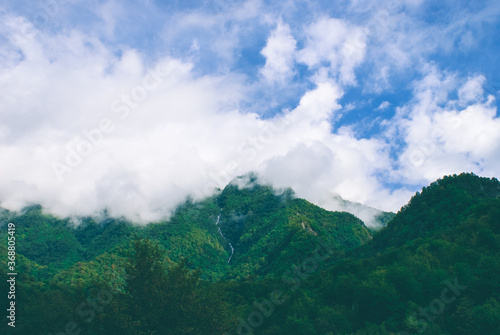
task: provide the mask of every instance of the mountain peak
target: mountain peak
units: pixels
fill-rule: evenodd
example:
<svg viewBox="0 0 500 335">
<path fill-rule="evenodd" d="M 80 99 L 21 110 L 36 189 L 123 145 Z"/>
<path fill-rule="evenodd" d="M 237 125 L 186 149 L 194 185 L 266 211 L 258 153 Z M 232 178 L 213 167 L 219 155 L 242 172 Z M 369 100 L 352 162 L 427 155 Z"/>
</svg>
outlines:
<svg viewBox="0 0 500 335">
<path fill-rule="evenodd" d="M 379 233 L 377 240 L 381 246 L 388 243 L 402 244 L 417 238 L 422 237 L 444 230 L 450 229 L 458 223 L 460 217 L 465 215 L 481 202 L 500 197 L 500 182 L 495 178 L 480 177 L 472 173 L 463 173 L 458 175 L 449 175 L 437 180 L 414 195 L 407 205 L 403 206 L 388 226 Z"/>
</svg>

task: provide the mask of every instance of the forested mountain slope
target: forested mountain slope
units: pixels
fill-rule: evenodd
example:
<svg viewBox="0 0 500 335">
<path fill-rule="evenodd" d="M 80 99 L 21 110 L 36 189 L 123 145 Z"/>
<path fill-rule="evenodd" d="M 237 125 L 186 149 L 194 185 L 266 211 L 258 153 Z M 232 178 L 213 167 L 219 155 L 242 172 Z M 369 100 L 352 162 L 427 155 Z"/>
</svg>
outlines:
<svg viewBox="0 0 500 335">
<path fill-rule="evenodd" d="M 363 222 L 350 214 L 326 211 L 302 199 L 295 199 L 291 190 L 276 190 L 250 179 L 244 183 L 238 179 L 216 195 L 199 202 L 189 200 L 179 207 L 169 220 L 139 227 L 124 220 L 110 218 L 104 213 L 98 218 L 57 218 L 43 212 L 40 206 L 31 206 L 20 213 L 0 212 L 1 225 L 10 222 L 16 223 L 18 278 L 18 329 L 4 334 L 59 334 L 68 326 L 88 334 L 433 334 L 500 334 L 500 183 L 495 179 L 481 178 L 472 174 L 443 177 L 415 195 L 386 226 L 372 237 Z M 6 243 L 1 243 L 0 252 L 7 255 Z M 7 292 L 7 282 L 2 281 L 0 290 Z M 6 258 L 1 258 L 0 266 L 6 268 Z M 1 237 L 5 240 L 6 234 L 3 228 Z"/>
<path fill-rule="evenodd" d="M 312 249 L 319 239 L 330 245 L 334 245 L 339 249 L 344 250 L 359 246 L 370 238 L 369 232 L 361 220 L 348 213 L 329 212 L 302 199 L 291 199 L 291 190 L 285 190 L 281 195 L 275 195 L 276 191 L 269 187 L 251 183 L 244 188 L 231 184 L 226 187 L 218 199 L 222 209 L 220 223 L 222 230 L 234 247 L 235 252 L 231 260 L 231 268 L 229 272 L 229 278 L 243 279 L 253 275 L 276 275 L 285 267 L 291 264 L 306 251 Z"/>
<path fill-rule="evenodd" d="M 24 208 L 20 213 L 2 212 L 0 226 L 12 221 L 17 227 L 18 253 L 41 266 L 45 271 L 43 278 L 48 278 L 60 271 L 80 272 L 81 263 L 90 264 L 107 259 L 106 255 L 113 254 L 117 257 L 123 253 L 116 250 L 129 248 L 132 237 L 148 238 L 156 241 L 165 248 L 167 260 L 175 263 L 187 258 L 190 267 L 203 269 L 202 279 L 215 280 L 223 278 L 245 278 L 249 276 L 265 276 L 280 269 L 278 264 L 288 264 L 310 246 L 316 238 L 322 238 L 342 249 L 348 249 L 364 243 L 371 236 L 361 220 L 348 213 L 329 212 L 302 199 L 294 199 L 292 189 L 278 191 L 269 186 L 259 184 L 255 177 L 238 178 L 217 195 L 198 202 L 190 200 L 179 206 L 168 220 L 141 226 L 133 224 L 124 219 L 109 217 L 106 211 L 95 217 L 83 217 L 59 218 L 44 212 L 41 206 L 35 205 Z M 5 236 L 7 230 L 1 230 L 0 236 Z"/>
<path fill-rule="evenodd" d="M 466 216 L 478 205 L 485 201 L 498 198 L 500 194 L 500 184 L 497 179 L 482 178 L 472 174 L 464 174 L 456 176 L 446 176 L 434 182 L 411 198 L 408 204 L 403 207 L 388 227 L 380 231 L 379 236 L 374 243 L 383 248 L 389 244 L 394 246 L 403 244 L 420 237 L 424 237 L 437 232 L 449 230 Z"/>
<path fill-rule="evenodd" d="M 293 334 L 421 334 L 500 334 L 500 183 L 495 179 L 480 178 L 472 174 L 462 174 L 458 176 L 448 176 L 433 183 L 414 196 L 408 205 L 403 208 L 389 224 L 364 245 L 351 251 L 300 288 L 302 293 L 292 303 L 285 306 L 282 320 L 273 319 L 276 325 L 283 321 L 285 328 L 273 328 L 272 324 L 263 334 L 284 334 L 283 329 Z M 300 318 L 290 318 L 289 315 L 300 315 Z"/>
</svg>

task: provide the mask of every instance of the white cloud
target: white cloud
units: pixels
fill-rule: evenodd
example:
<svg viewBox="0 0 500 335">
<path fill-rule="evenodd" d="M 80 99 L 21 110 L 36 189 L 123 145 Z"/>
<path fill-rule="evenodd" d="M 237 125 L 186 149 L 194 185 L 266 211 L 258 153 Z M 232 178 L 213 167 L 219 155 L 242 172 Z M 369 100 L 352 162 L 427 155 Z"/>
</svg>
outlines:
<svg viewBox="0 0 500 335">
<path fill-rule="evenodd" d="M 380 110 L 384 110 L 386 109 L 391 105 L 390 102 L 386 101 L 384 101 L 375 109 Z"/>
<path fill-rule="evenodd" d="M 356 23 L 361 27 L 366 36 L 366 55 L 364 59 L 369 65 L 370 70 L 362 76 L 365 93 L 380 93 L 391 89 L 395 79 L 402 76 L 412 76 L 425 64 L 428 57 L 442 57 L 454 53 L 468 53 L 473 46 L 479 44 L 479 22 L 489 22 L 498 10 L 498 6 L 491 6 L 489 14 L 484 11 L 472 12 L 464 17 L 462 7 L 447 5 L 446 14 L 441 17 L 438 24 L 427 24 L 422 22 L 421 18 L 422 12 L 428 10 L 421 6 L 426 1 L 420 0 L 375 2 L 363 0 L 356 0 L 351 2 L 351 9 L 363 18 Z"/>
<path fill-rule="evenodd" d="M 466 84 L 461 87 L 458 91 L 459 100 L 463 104 L 467 104 L 482 99 L 484 93 L 483 86 L 486 80 L 485 76 L 479 75 L 467 81 Z"/>
<path fill-rule="evenodd" d="M 265 65 L 261 70 L 261 72 L 266 79 L 271 82 L 278 82 L 283 84 L 293 73 L 294 58 L 294 54 L 296 46 L 296 41 L 292 35 L 290 28 L 288 25 L 279 20 L 276 28 L 268 39 L 266 46 L 262 49 L 261 54 L 266 57 L 266 61 Z"/>
<path fill-rule="evenodd" d="M 405 191 L 391 193 L 374 177 L 377 173 L 391 169 L 387 143 L 376 139 L 357 139 L 349 128 L 343 127 L 333 132 L 331 119 L 342 108 L 337 102 L 343 94 L 336 85 L 328 82 L 319 83 L 316 89 L 305 94 L 298 107 L 288 115 L 290 124 L 280 137 L 286 141 L 286 149 L 276 151 L 272 157 L 265 161 L 261 174 L 278 187 L 292 187 L 298 196 L 331 210 L 352 210 L 352 208 L 342 208 L 335 196 L 339 194 L 346 200 L 361 202 L 386 210 L 396 210 L 409 198 L 409 193 Z"/>
<path fill-rule="evenodd" d="M 256 171 L 278 186 L 295 186 L 298 195 L 316 202 L 337 193 L 349 199 L 368 202 L 373 201 L 382 186 L 378 184 L 366 187 L 375 180 L 370 174 L 386 165 L 386 156 L 383 143 L 373 140 L 358 140 L 345 129 L 336 134 L 332 134 L 332 120 L 341 107 L 338 102 L 343 92 L 333 81 L 318 82 L 315 87 L 304 94 L 296 108 L 280 116 L 265 120 L 254 114 L 244 113 L 236 108 L 245 94 L 244 78 L 230 74 L 219 76 L 194 76 L 192 65 L 181 60 L 167 57 L 148 67 L 139 53 L 133 50 L 125 50 L 119 59 L 97 41 L 76 31 L 67 35 L 49 36 L 16 45 L 27 57 L 2 73 L 1 80 L 1 116 L 4 121 L 0 154 L 3 158 L 0 164 L 0 198 L 3 207 L 18 208 L 28 201 L 42 204 L 57 214 L 91 214 L 107 206 L 112 215 L 124 215 L 139 222 L 157 219 L 165 215 L 189 194 L 198 197 L 210 194 L 215 187 L 222 187 L 239 174 Z"/>
<path fill-rule="evenodd" d="M 411 11 L 418 11 L 419 1 L 408 0 L 403 7 L 393 0 L 386 8 L 374 2 L 354 1 L 350 8 L 360 16 L 333 18 L 319 15 L 318 5 L 284 7 L 251 0 L 237 4 L 227 3 L 215 14 L 191 7 L 166 11 L 149 2 L 146 19 L 125 5 L 122 10 L 134 12 L 138 28 L 116 29 L 131 21 L 128 17 L 113 10 L 117 3 L 112 1 L 97 8 L 98 18 L 87 25 L 70 25 L 72 6 L 61 8 L 61 17 L 51 17 L 51 23 L 38 30 L 22 17 L 0 13 L 1 62 L 0 81 L 0 205 L 17 209 L 27 201 L 41 203 L 58 214 L 91 214 L 106 206 L 113 215 L 124 215 L 134 220 L 153 220 L 167 214 L 188 195 L 202 198 L 239 175 L 253 170 L 278 187 L 294 187 L 298 195 L 332 210 L 340 208 L 337 196 L 387 210 L 396 210 L 411 197 L 405 187 L 395 190 L 384 183 L 388 180 L 405 185 L 425 184 L 445 174 L 469 170 L 490 176 L 500 175 L 499 122 L 492 97 L 486 97 L 482 86 L 489 84 L 479 74 L 463 80 L 464 74 L 439 71 L 439 65 L 428 65 L 427 55 L 454 51 L 459 43 L 463 51 L 478 42 L 476 30 L 466 28 L 484 19 L 494 20 L 493 14 L 482 13 L 439 26 L 423 24 Z M 388 93 L 382 100 L 407 88 L 392 87 L 393 74 L 400 75 L 401 83 L 414 91 L 410 101 L 383 101 L 379 110 L 393 106 L 397 114 L 393 119 L 382 121 L 388 132 L 361 136 L 352 129 L 379 119 L 355 121 L 348 126 L 337 123 L 355 105 L 361 109 L 371 97 L 357 97 L 352 87 L 361 83 L 361 93 Z M 256 63 L 239 67 L 241 55 L 249 50 L 256 53 L 249 58 Z M 266 59 L 265 66 L 255 61 L 259 48 Z M 275 114 L 267 111 L 284 105 L 288 108 Z M 420 70 L 424 78 L 409 84 Z M 59 169 L 60 183 L 54 169 L 54 161 Z M 288 24 L 274 21 L 281 16 Z"/>
<path fill-rule="evenodd" d="M 350 24 L 343 20 L 332 18 L 323 17 L 310 25 L 306 31 L 307 39 L 304 48 L 299 51 L 297 59 L 311 68 L 320 68 L 324 62 L 327 62 L 332 75 L 344 84 L 355 84 L 356 80 L 354 70 L 364 60 L 366 49 L 366 33 L 362 28 Z"/>
<path fill-rule="evenodd" d="M 124 12 L 123 7 L 115 0 L 111 0 L 97 5 L 95 10 L 97 14 L 101 17 L 102 21 L 102 25 L 100 28 L 102 32 L 109 39 L 113 37 L 116 27 L 117 21 L 117 17 L 120 17 Z"/>
<path fill-rule="evenodd" d="M 482 76 L 470 78 L 459 86 L 456 77 L 450 74 L 441 74 L 433 67 L 422 80 L 417 83 L 415 90 L 416 102 L 405 107 L 407 115 L 397 122 L 404 135 L 406 146 L 400 157 L 400 173 L 406 181 L 418 183 L 428 183 L 444 175 L 468 171 L 487 176 L 500 175 L 499 163 L 500 143 L 500 120 L 496 115 L 496 109 L 492 95 L 485 101 L 482 86 L 485 80 Z M 451 100 L 447 97 L 455 90 L 458 94 L 458 100 Z"/>
</svg>

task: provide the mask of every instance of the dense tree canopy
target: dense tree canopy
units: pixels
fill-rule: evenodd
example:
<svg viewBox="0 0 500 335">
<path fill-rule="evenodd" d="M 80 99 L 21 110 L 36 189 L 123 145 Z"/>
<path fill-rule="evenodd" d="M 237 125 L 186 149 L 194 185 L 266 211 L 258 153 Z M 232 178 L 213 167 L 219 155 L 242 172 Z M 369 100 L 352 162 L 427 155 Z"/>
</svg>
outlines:
<svg viewBox="0 0 500 335">
<path fill-rule="evenodd" d="M 385 227 L 373 234 L 360 220 L 348 213 L 328 212 L 302 199 L 294 199 L 291 190 L 279 192 L 252 180 L 245 186 L 230 185 L 218 195 L 200 202 L 188 201 L 179 207 L 169 220 L 139 227 L 124 220 L 110 218 L 105 212 L 99 218 L 61 219 L 45 213 L 40 206 L 31 206 L 18 213 L 0 211 L 0 225 L 15 222 L 17 243 L 17 317 L 15 330 L 2 324 L 2 334 L 340 334 L 500 334 L 500 184 L 497 180 L 462 174 L 441 179 L 417 193 Z M 0 243 L 0 253 L 7 256 L 7 242 Z M 4 279 L 0 284 L 0 291 L 8 292 L 8 284 Z M 229 264 L 229 242 L 236 248 Z M 6 257 L 1 257 L 0 266 L 6 271 Z M 2 309 L 7 309 L 6 299 L 1 299 Z M 4 228 L 0 236 L 4 242 L 7 236 Z"/>
</svg>

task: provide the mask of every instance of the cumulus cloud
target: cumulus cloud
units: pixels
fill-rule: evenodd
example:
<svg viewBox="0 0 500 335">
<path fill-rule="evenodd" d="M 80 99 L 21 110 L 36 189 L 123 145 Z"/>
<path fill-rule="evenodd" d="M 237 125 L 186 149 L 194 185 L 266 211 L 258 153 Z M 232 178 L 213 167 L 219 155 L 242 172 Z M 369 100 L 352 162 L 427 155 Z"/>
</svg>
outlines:
<svg viewBox="0 0 500 335">
<path fill-rule="evenodd" d="M 406 145 L 399 159 L 400 171 L 405 180 L 417 183 L 427 183 L 447 174 L 469 171 L 488 176 L 497 176 L 500 172 L 497 168 L 499 160 L 500 146 L 500 120 L 497 116 L 497 110 L 493 96 L 485 97 L 483 89 L 484 77 L 478 76 L 470 78 L 464 82 L 460 82 L 453 74 L 442 73 L 432 66 L 426 74 L 415 86 L 415 101 L 405 107 L 400 111 L 406 115 L 396 122 L 403 132 Z M 455 92 L 459 99 L 450 99 L 450 95 Z"/>
<path fill-rule="evenodd" d="M 499 176 L 500 132 L 494 92 L 484 93 L 488 82 L 478 71 L 451 72 L 425 58 L 437 50 L 454 49 L 453 43 L 437 47 L 449 37 L 475 39 L 477 30 L 467 35 L 467 21 L 451 22 L 445 30 L 433 25 L 423 26 L 402 7 L 417 11 L 420 1 L 407 1 L 405 6 L 392 5 L 384 8 L 372 2 L 369 12 L 366 1 L 353 1 L 349 9 L 368 19 L 350 20 L 343 16 L 331 17 L 315 12 L 305 16 L 300 6 L 268 7 L 261 1 L 219 4 L 215 12 L 188 8 L 161 9 L 146 1 L 148 24 L 138 11 L 110 0 L 92 12 L 99 17 L 86 25 L 78 20 L 72 26 L 70 3 L 42 26 L 35 26 L 25 14 L 0 13 L 0 119 L 0 206 L 16 210 L 28 202 L 40 203 L 58 215 L 90 215 L 107 208 L 110 214 L 142 222 L 162 219 L 189 195 L 200 200 L 240 175 L 253 171 L 278 188 L 293 187 L 297 195 L 331 210 L 359 210 L 345 207 L 337 196 L 385 210 L 398 210 L 410 197 L 412 191 L 445 174 L 468 171 L 491 176 Z M 353 116 L 359 106 L 367 106 L 373 99 L 351 93 L 360 84 L 360 95 L 389 93 L 373 101 L 382 101 L 372 119 L 390 115 L 378 125 L 383 131 L 360 136 L 354 129 L 364 122 Z M 403 83 L 412 92 L 409 98 L 393 100 L 393 73 L 413 75 Z M 137 32 L 129 26 L 122 32 L 127 10 L 138 20 Z M 368 222 L 372 214 L 356 212 Z M 355 120 L 346 123 L 343 116 Z M 473 17 L 484 17 L 485 11 Z"/>
<path fill-rule="evenodd" d="M 261 72 L 268 81 L 282 83 L 293 74 L 293 70 L 294 54 L 296 46 L 296 41 L 292 35 L 289 26 L 280 20 L 277 25 L 276 29 L 272 32 L 270 37 L 268 38 L 266 46 L 262 49 L 261 54 L 266 57 L 266 61 L 265 65 L 262 69 Z"/>
<path fill-rule="evenodd" d="M 334 18 L 323 17 L 310 25 L 307 29 L 307 39 L 305 47 L 299 51 L 298 60 L 311 68 L 321 67 L 324 62 L 328 63 L 331 74 L 338 78 L 339 81 L 344 84 L 354 84 L 356 81 L 354 71 L 356 67 L 362 62 L 365 56 L 366 42 L 366 34 L 363 28 L 352 25 L 343 20 Z"/>
<path fill-rule="evenodd" d="M 305 93 L 297 107 L 285 114 L 264 121 L 258 115 L 237 110 L 237 105 L 245 91 L 242 78 L 229 74 L 222 76 L 194 76 L 192 65 L 181 60 L 166 57 L 149 68 L 136 50 L 125 50 L 120 57 L 114 55 L 98 42 L 80 33 L 73 33 L 14 44 L 26 57 L 2 74 L 2 93 L 3 139 L 0 151 L 3 158 L 0 168 L 2 206 L 19 209 L 26 201 L 40 203 L 59 215 L 90 214 L 107 206 L 112 215 L 123 215 L 138 221 L 155 220 L 165 215 L 188 195 L 199 197 L 210 195 L 216 187 L 223 187 L 235 176 L 252 171 L 259 172 L 278 186 L 295 186 L 298 195 L 316 201 L 320 194 L 339 191 L 350 197 L 368 199 L 374 190 L 367 192 L 364 183 L 371 170 L 364 167 L 381 164 L 375 152 L 380 143 L 356 140 L 348 131 L 337 135 L 332 134 L 331 119 L 341 107 L 338 102 L 343 92 L 333 81 L 317 82 L 314 88 Z M 28 98 L 23 100 L 17 98 L 24 92 Z M 349 187 L 349 180 L 353 180 L 357 186 Z"/>
</svg>

